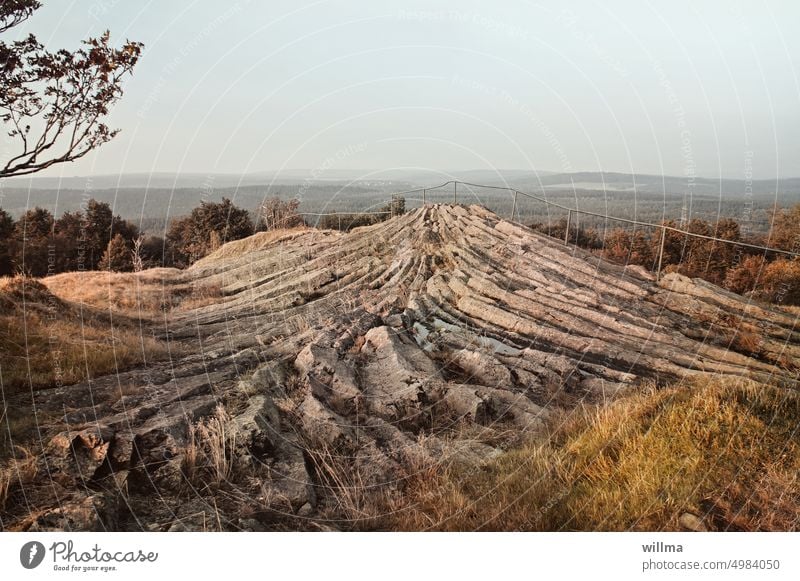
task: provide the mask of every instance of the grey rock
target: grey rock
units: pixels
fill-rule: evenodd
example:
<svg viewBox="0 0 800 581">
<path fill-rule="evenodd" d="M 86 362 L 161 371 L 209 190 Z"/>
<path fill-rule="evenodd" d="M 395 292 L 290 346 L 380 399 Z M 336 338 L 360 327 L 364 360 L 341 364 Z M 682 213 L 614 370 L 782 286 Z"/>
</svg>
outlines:
<svg viewBox="0 0 800 581">
<path fill-rule="evenodd" d="M 688 531 L 697 532 L 707 532 L 708 529 L 700 517 L 688 512 L 682 514 L 679 518 L 679 523 L 682 528 Z"/>
</svg>

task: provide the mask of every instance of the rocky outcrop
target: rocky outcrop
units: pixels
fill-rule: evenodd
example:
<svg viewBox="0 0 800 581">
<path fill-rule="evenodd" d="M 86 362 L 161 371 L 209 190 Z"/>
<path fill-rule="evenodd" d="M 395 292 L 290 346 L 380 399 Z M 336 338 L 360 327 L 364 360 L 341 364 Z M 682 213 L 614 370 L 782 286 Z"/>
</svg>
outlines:
<svg viewBox="0 0 800 581">
<path fill-rule="evenodd" d="M 436 205 L 345 234 L 318 230 L 292 231 L 247 253 L 227 252 L 202 260 L 184 273 L 187 280 L 221 287 L 223 296 L 217 303 L 170 315 L 161 334 L 192 355 L 88 383 L 36 393 L 37 410 L 59 420 L 43 426 L 42 469 L 62 490 L 36 501 L 14 527 L 40 529 L 108 527 L 155 530 L 315 528 L 315 518 L 343 500 L 332 497 L 332 487 L 402 488 L 404 478 L 423 462 L 457 459 L 474 464 L 499 453 L 503 434 L 535 433 L 553 408 L 603 402 L 644 382 L 667 383 L 704 372 L 796 386 L 794 363 L 800 355 L 800 335 L 790 314 L 751 302 L 703 282 L 672 274 L 657 282 L 642 269 L 624 268 L 501 219 L 484 208 Z M 213 417 L 221 404 L 227 418 L 219 441 L 198 441 L 188 427 Z"/>
</svg>

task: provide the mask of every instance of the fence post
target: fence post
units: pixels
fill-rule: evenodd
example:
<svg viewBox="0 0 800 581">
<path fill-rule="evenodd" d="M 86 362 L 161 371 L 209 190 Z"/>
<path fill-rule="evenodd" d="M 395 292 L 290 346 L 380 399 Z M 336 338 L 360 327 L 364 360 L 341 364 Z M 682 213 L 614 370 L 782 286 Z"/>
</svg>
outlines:
<svg viewBox="0 0 800 581">
<path fill-rule="evenodd" d="M 426 204 L 426 189 L 423 189 L 423 193 L 422 202 L 423 208 Z"/>
<path fill-rule="evenodd" d="M 454 199 L 453 201 L 454 205 L 457 204 L 457 184 L 458 182 L 454 180 Z"/>
<path fill-rule="evenodd" d="M 337 212 L 338 223 L 338 230 L 340 231 L 342 230 L 341 225 L 341 216 L 340 214 L 339 216 Z"/>
<path fill-rule="evenodd" d="M 655 277 L 657 282 L 660 278 L 660 274 L 661 272 L 663 255 L 665 243 L 666 227 L 662 225 L 661 230 L 661 238 L 658 259 L 658 263 Z"/>
<path fill-rule="evenodd" d="M 572 210 L 571 209 L 568 211 L 568 215 L 566 223 L 565 236 L 564 241 L 565 245 L 568 245 L 569 237 L 570 226 L 571 224 Z"/>
<path fill-rule="evenodd" d="M 511 221 L 513 222 L 515 218 L 515 215 L 517 203 L 517 193 L 518 192 L 514 191 L 513 206 L 512 205 Z"/>
</svg>

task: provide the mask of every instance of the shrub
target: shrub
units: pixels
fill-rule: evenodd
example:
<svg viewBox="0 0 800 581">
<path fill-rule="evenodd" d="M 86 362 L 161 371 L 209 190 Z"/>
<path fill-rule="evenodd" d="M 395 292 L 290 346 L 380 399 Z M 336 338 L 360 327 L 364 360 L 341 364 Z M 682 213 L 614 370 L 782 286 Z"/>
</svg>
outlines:
<svg viewBox="0 0 800 581">
<path fill-rule="evenodd" d="M 728 270 L 725 277 L 723 285 L 727 289 L 742 295 L 746 294 L 754 290 L 763 274 L 766 262 L 764 258 L 760 256 L 747 256 L 741 261 L 739 265 Z"/>
<path fill-rule="evenodd" d="M 277 197 L 273 197 L 263 202 L 258 211 L 258 223 L 256 229 L 258 231 L 264 231 L 297 227 L 303 225 L 303 218 L 298 212 L 300 202 L 296 199 L 285 201 Z"/>
<path fill-rule="evenodd" d="M 603 254 L 607 259 L 624 264 L 633 264 L 649 268 L 653 268 L 653 257 L 649 238 L 640 229 L 632 232 L 621 229 L 615 229 L 608 236 L 605 243 Z"/>
<path fill-rule="evenodd" d="M 768 265 L 764 271 L 763 281 L 756 290 L 761 297 L 776 303 L 791 305 L 800 305 L 800 261 L 796 260 L 778 259 Z"/>
<path fill-rule="evenodd" d="M 800 247 L 800 204 L 798 204 L 789 209 L 782 209 L 776 208 L 773 222 L 768 241 L 768 245 L 784 250 L 795 251 Z"/>
</svg>

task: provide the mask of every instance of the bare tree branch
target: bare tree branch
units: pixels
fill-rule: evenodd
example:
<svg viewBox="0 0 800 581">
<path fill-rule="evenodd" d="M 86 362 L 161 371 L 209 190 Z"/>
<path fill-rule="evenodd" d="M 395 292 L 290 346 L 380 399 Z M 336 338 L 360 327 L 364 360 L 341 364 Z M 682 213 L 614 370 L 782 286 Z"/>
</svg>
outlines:
<svg viewBox="0 0 800 581">
<path fill-rule="evenodd" d="M 131 74 L 141 54 L 143 44 L 128 41 L 119 49 L 109 46 L 110 34 L 107 30 L 102 36 L 84 41 L 81 48 L 73 52 L 63 50 L 48 52 L 33 35 L 9 44 L 0 41 L 0 120 L 8 126 L 7 134 L 19 144 L 18 152 L 5 160 L 0 160 L 0 178 L 32 174 L 59 163 L 75 161 L 112 139 L 119 132 L 110 128 L 101 121 L 122 95 L 122 82 L 125 76 Z M 34 0 L 4 0 L 0 5 L 0 33 L 25 20 L 41 4 Z"/>
<path fill-rule="evenodd" d="M 26 20 L 33 12 L 42 5 L 36 0 L 3 0 L 0 10 L 0 34 Z"/>
</svg>

